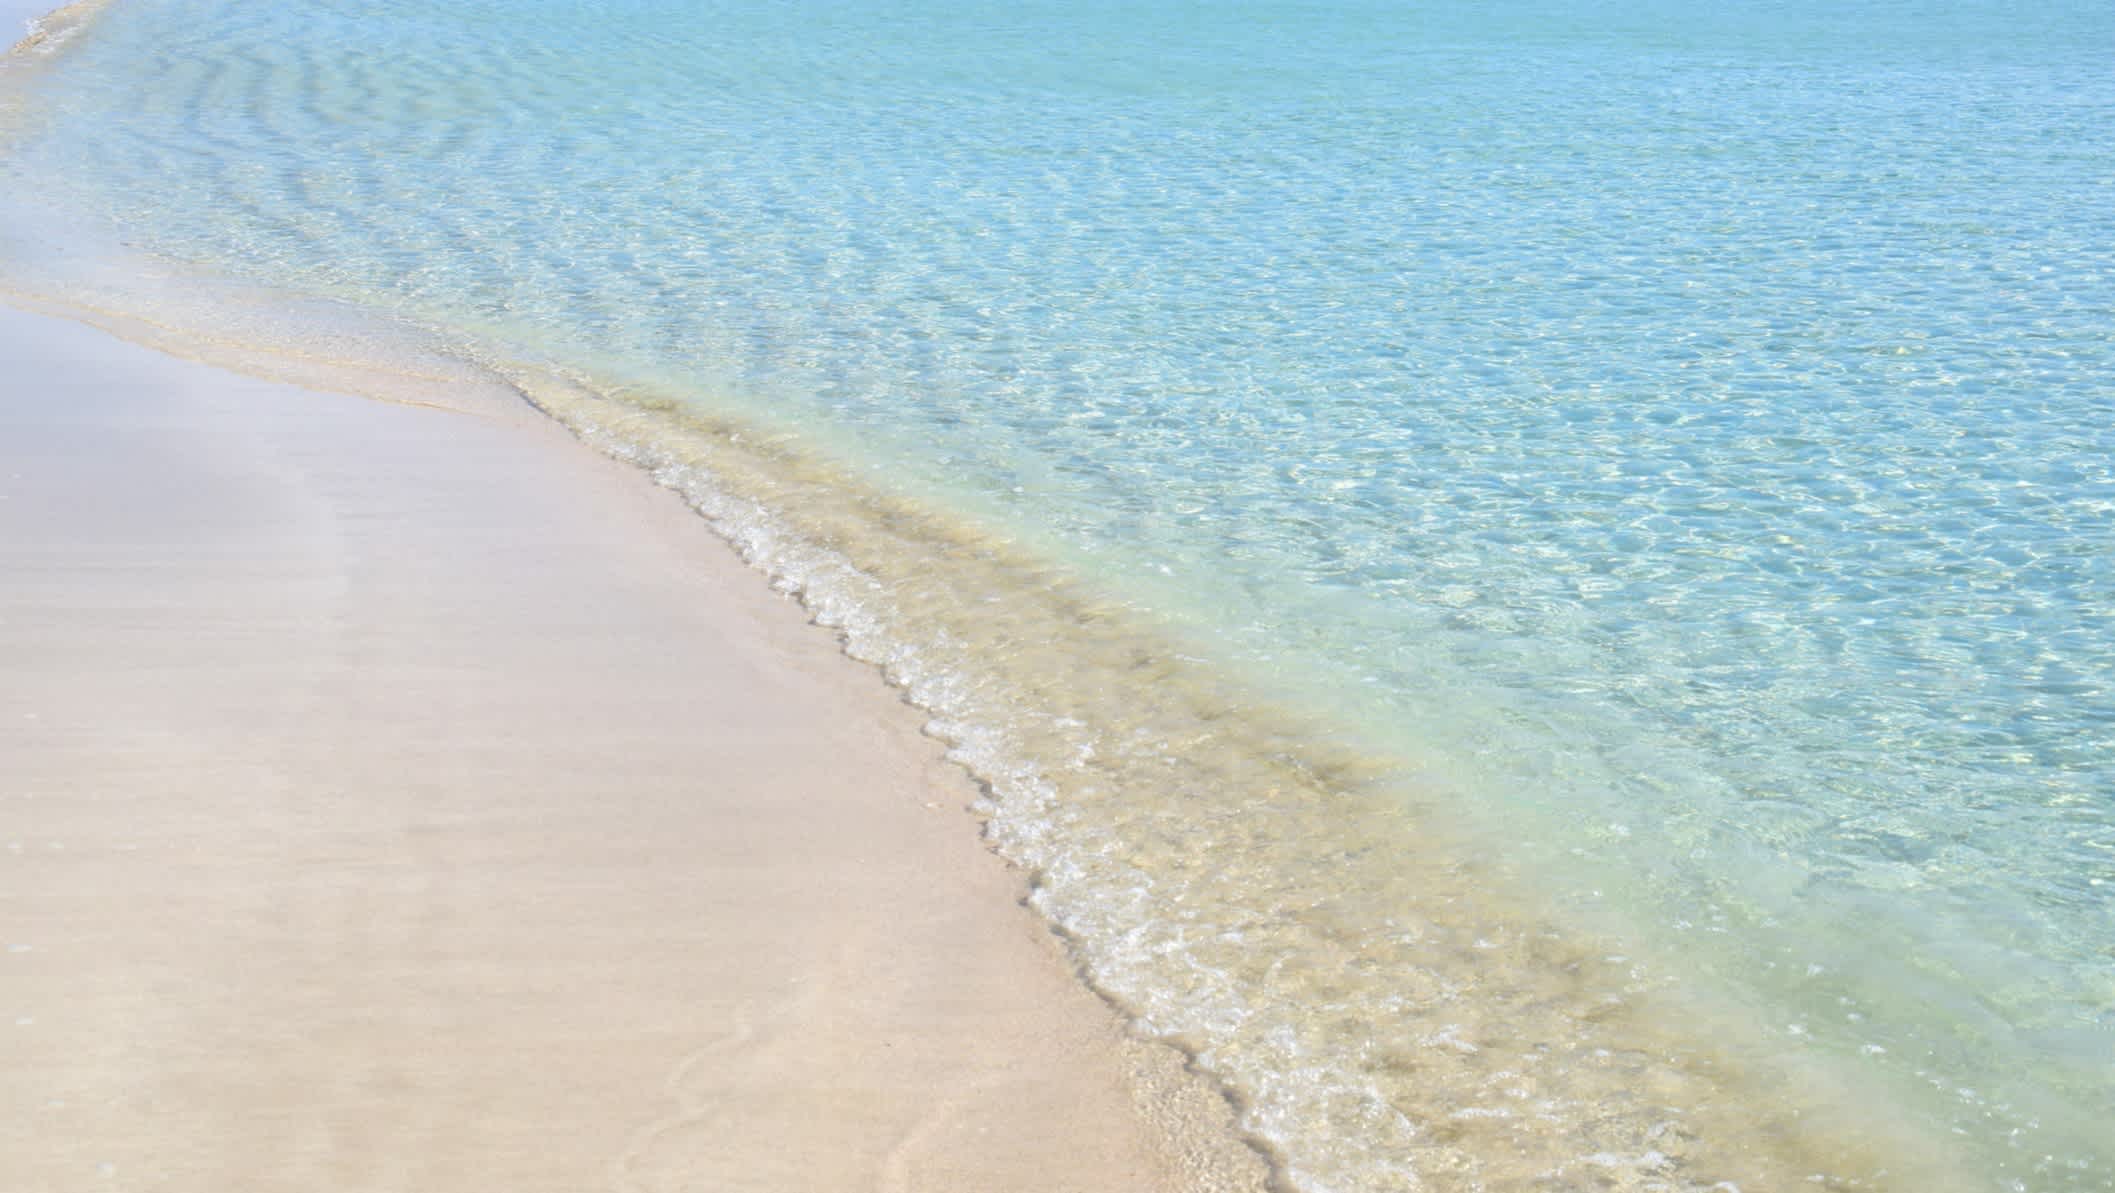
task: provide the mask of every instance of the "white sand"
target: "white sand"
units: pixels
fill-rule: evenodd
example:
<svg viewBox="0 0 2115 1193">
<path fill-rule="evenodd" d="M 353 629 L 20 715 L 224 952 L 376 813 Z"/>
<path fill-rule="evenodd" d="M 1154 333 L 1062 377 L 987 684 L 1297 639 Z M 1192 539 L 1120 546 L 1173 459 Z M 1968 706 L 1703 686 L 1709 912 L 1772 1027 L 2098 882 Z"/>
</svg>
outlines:
<svg viewBox="0 0 2115 1193">
<path fill-rule="evenodd" d="M 918 731 L 919 717 L 746 568 L 672 497 L 535 420 L 485 418 L 311 392 L 180 362 L 69 322 L 0 309 L 0 1186 L 10 1190 L 331 1191 L 1115 1190 L 1258 1186 L 1261 1167 L 1227 1135 L 1223 1104 L 1170 1072 L 1166 1053 L 1130 1043 L 1018 899 L 1020 883 L 978 840 L 968 783 Z"/>
</svg>

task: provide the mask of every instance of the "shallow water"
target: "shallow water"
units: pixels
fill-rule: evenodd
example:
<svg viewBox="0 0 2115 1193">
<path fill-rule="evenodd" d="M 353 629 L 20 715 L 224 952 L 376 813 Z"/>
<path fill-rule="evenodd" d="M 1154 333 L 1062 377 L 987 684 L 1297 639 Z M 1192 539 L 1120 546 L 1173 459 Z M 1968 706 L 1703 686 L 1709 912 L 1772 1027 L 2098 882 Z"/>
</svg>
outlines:
<svg viewBox="0 0 2115 1193">
<path fill-rule="evenodd" d="M 658 470 L 917 698 L 991 788 L 994 839 L 1041 875 L 1038 898 L 1100 987 L 1227 1082 L 1296 1185 L 1314 1190 L 1541 1185 L 1774 1188 L 1817 1173 L 1842 1186 L 2115 1189 L 2105 1128 L 2115 1097 L 2115 327 L 2115 13 L 2083 4 L 2023 15 L 1975 6 L 1495 7 L 1468 14 L 1385 6 L 1023 6 L 972 15 L 925 6 L 284 3 L 124 0 L 30 83 L 29 131 L 0 163 L 0 189 L 71 209 L 160 254 L 398 314 L 438 329 L 598 442 Z"/>
</svg>

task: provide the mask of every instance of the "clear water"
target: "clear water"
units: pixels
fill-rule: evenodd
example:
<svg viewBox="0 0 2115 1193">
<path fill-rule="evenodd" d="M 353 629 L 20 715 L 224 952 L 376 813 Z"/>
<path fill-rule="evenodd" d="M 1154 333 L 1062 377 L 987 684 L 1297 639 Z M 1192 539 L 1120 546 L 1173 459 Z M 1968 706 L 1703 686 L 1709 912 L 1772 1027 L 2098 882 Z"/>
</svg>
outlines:
<svg viewBox="0 0 2115 1193">
<path fill-rule="evenodd" d="M 0 189 L 102 219 L 155 252 L 442 327 L 596 442 L 656 469 L 906 688 L 991 787 L 994 839 L 1039 874 L 1038 898 L 1098 986 L 1229 1084 L 1250 1128 L 1303 1190 L 1502 1187 L 1773 1188 L 1816 1176 L 1841 1187 L 2115 1189 L 2115 491 L 2115 10 L 2101 4 L 1570 4 L 894 5 L 122 0 L 30 82 L 27 130 L 0 160 Z"/>
</svg>

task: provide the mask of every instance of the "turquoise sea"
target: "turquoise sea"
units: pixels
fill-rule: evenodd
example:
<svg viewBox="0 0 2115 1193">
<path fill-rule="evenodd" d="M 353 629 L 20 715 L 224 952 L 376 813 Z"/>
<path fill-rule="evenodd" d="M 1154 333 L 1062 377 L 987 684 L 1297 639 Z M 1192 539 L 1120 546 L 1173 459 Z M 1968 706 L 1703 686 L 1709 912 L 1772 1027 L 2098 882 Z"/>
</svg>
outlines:
<svg viewBox="0 0 2115 1193">
<path fill-rule="evenodd" d="M 653 471 L 929 712 L 957 757 L 983 780 L 995 846 L 1034 874 L 1036 902 L 1089 981 L 1220 1083 L 1288 1189 L 2115 1189 L 2115 5 L 1731 0 L 1726 3 L 124 0 L 6 61 L 0 286 L 169 322 L 224 316 L 219 284 L 164 286 L 149 302 L 94 253 L 247 288 L 305 313 L 274 351 L 329 350 L 396 368 L 416 349 L 504 379 L 590 441 Z"/>
</svg>

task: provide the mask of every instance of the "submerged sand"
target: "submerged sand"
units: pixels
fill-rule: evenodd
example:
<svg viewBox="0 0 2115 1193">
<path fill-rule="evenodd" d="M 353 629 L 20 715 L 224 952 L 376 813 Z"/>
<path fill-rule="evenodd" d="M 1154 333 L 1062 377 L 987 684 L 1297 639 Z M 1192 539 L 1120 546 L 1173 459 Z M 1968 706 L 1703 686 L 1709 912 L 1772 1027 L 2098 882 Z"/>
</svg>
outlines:
<svg viewBox="0 0 2115 1193">
<path fill-rule="evenodd" d="M 56 7 L 50 0 L 0 0 L 0 51 L 27 36 L 31 23 Z"/>
<path fill-rule="evenodd" d="M 976 794 L 890 690 L 743 565 L 674 497 L 522 411 L 421 409 L 299 389 L 169 358 L 71 322 L 0 308 L 0 1164 L 10 1188 L 206 1190 L 1109 1190 L 1261 1187 L 1262 1165 L 1233 1138 L 1225 1104 L 1177 1071 L 1172 1053 L 1131 1041 L 1020 899 L 1023 881 L 985 848 L 966 806 Z"/>
</svg>

